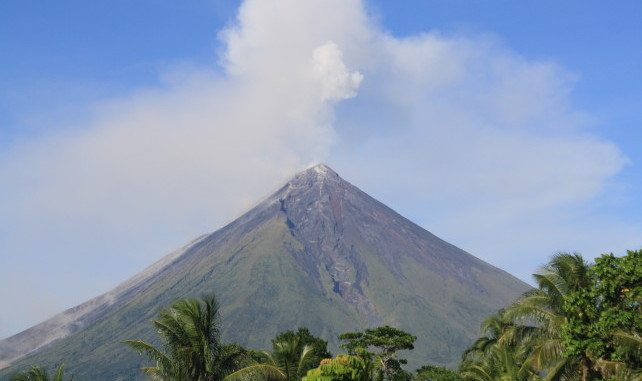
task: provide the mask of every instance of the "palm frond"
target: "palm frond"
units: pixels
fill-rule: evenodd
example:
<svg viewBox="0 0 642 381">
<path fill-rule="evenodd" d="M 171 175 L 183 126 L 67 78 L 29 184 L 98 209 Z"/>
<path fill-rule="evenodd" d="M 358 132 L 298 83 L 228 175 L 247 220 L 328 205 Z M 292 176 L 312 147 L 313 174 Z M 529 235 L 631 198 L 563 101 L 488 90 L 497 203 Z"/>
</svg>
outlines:
<svg viewBox="0 0 642 381">
<path fill-rule="evenodd" d="M 236 371 L 226 376 L 223 380 L 226 381 L 252 381 L 250 380 L 280 381 L 287 380 L 287 375 L 279 367 L 269 364 L 255 364 Z"/>
<path fill-rule="evenodd" d="M 166 369 L 170 369 L 172 366 L 172 360 L 168 356 L 158 349 L 152 345 L 142 340 L 127 340 L 122 342 L 140 353 L 146 354 L 150 358 L 157 363 L 157 367 L 160 367 Z"/>
<path fill-rule="evenodd" d="M 64 364 L 60 364 L 56 370 L 52 381 L 63 381 L 64 373 L 64 368 L 65 368 Z"/>
</svg>

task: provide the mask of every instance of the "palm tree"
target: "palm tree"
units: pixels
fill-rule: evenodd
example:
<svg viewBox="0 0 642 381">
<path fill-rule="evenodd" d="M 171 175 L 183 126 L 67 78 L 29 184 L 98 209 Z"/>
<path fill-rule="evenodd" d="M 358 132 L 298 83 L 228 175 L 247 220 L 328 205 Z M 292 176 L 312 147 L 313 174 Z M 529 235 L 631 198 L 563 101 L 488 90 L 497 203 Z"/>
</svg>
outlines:
<svg viewBox="0 0 642 381">
<path fill-rule="evenodd" d="M 46 370 L 38 366 L 34 366 L 27 371 L 19 373 L 11 377 L 11 381 L 63 381 L 64 373 L 64 364 L 61 364 L 56 370 L 54 374 L 53 378 L 50 378 Z"/>
<path fill-rule="evenodd" d="M 161 311 L 153 323 L 164 342 L 164 346 L 160 349 L 149 343 L 142 340 L 128 340 L 124 342 L 134 349 L 145 354 L 156 364 L 142 369 L 153 379 L 179 381 L 205 381 L 222 380 L 224 376 L 238 368 L 246 352 L 238 345 L 223 345 L 220 340 L 220 334 L 218 312 L 218 305 L 213 295 L 199 299 L 190 298 L 178 300 L 168 308 Z"/>
<path fill-rule="evenodd" d="M 317 365 L 321 359 L 315 357 L 312 346 L 303 344 L 298 337 L 294 337 L 288 340 L 273 343 L 273 352 L 269 357 L 271 362 L 278 365 L 284 371 L 287 381 L 293 381 L 300 380 L 305 374 L 307 370 Z"/>
<path fill-rule="evenodd" d="M 500 310 L 498 313 L 486 319 L 481 326 L 482 336 L 475 341 L 462 355 L 462 363 L 460 367 L 460 374 L 465 380 L 484 381 L 497 381 L 502 380 L 519 381 L 536 380 L 540 379 L 534 370 L 527 356 L 527 347 L 519 344 L 532 334 L 533 327 L 520 325 L 507 318 L 504 310 Z"/>
<path fill-rule="evenodd" d="M 477 339 L 469 348 L 465 350 L 462 356 L 462 361 L 474 356 L 481 357 L 489 353 L 492 348 L 498 346 L 513 346 L 518 342 L 522 340 L 530 334 L 534 327 L 525 326 L 517 324 L 511 319 L 507 318 L 506 312 L 502 309 L 495 314 L 490 316 L 482 322 L 481 327 L 482 336 Z"/>
<path fill-rule="evenodd" d="M 301 379 L 309 369 L 317 365 L 320 360 L 314 354 L 313 346 L 303 344 L 298 336 L 293 336 L 286 340 L 273 342 L 273 352 L 261 352 L 262 360 L 253 365 L 248 366 L 233 373 L 226 377 L 225 381 L 254 380 L 297 381 Z"/>
<path fill-rule="evenodd" d="M 512 305 L 506 309 L 505 314 L 508 319 L 533 328 L 529 334 L 523 338 L 523 345 L 530 347 L 529 362 L 537 369 L 546 374 L 545 380 L 576 380 L 578 373 L 583 381 L 587 381 L 593 365 L 587 354 L 574 357 L 565 356 L 561 336 L 562 327 L 567 320 L 568 316 L 564 308 L 564 300 L 569 293 L 583 288 L 590 287 L 589 265 L 578 253 L 558 253 L 534 277 L 539 288 L 527 292 Z"/>
<path fill-rule="evenodd" d="M 539 374 L 547 381 L 587 380 L 594 366 L 587 354 L 576 356 L 568 356 L 564 351 L 562 340 L 562 328 L 570 315 L 564 307 L 565 298 L 572 292 L 590 287 L 589 264 L 578 254 L 558 253 L 534 277 L 538 287 L 523 294 L 515 303 L 486 320 L 482 325 L 482 334 L 464 354 L 461 369 L 468 379 L 478 380 L 524 379 L 537 379 Z"/>
<path fill-rule="evenodd" d="M 476 359 L 465 360 L 460 367 L 460 374 L 464 379 L 474 381 L 529 381 L 542 380 L 539 376 L 533 369 L 527 359 L 522 347 L 513 347 L 494 344 L 487 351 L 484 356 Z"/>
</svg>

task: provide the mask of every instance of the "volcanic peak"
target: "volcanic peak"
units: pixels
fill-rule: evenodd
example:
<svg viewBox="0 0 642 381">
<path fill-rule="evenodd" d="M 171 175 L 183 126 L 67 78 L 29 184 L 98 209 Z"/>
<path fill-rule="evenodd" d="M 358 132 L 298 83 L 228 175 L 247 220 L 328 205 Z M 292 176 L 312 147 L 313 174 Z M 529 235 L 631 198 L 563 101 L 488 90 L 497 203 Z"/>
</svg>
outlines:
<svg viewBox="0 0 642 381">
<path fill-rule="evenodd" d="M 318 164 L 316 165 L 296 174 L 288 183 L 290 185 L 297 188 L 307 186 L 312 186 L 316 184 L 331 182 L 340 182 L 345 181 L 333 170 L 325 164 Z"/>
</svg>

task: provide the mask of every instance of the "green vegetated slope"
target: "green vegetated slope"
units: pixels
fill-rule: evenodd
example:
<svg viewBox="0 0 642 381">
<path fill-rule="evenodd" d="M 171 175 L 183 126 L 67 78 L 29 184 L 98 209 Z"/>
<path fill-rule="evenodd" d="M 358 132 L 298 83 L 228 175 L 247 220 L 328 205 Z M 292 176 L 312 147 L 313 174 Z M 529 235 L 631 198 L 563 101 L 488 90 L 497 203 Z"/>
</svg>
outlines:
<svg viewBox="0 0 642 381">
<path fill-rule="evenodd" d="M 330 342 L 332 351 L 338 351 L 336 336 L 343 332 L 384 324 L 399 327 L 418 336 L 415 350 L 407 355 L 413 367 L 428 362 L 454 366 L 463 349 L 477 336 L 480 322 L 488 315 L 511 301 L 528 288 L 526 284 L 447 243 L 402 217 L 345 181 L 325 166 L 318 166 L 300 174 L 270 198 L 228 226 L 196 242 L 142 281 L 136 282 L 84 320 L 82 328 L 16 361 L 10 368 L 0 371 L 0 379 L 5 379 L 10 372 L 36 363 L 51 367 L 63 361 L 77 380 L 118 380 L 143 379 L 139 371 L 143 358 L 120 343 L 133 337 L 156 340 L 151 323 L 159 308 L 169 305 L 175 298 L 215 293 L 221 306 L 223 338 L 252 348 L 267 349 L 277 332 L 304 326 Z"/>
</svg>

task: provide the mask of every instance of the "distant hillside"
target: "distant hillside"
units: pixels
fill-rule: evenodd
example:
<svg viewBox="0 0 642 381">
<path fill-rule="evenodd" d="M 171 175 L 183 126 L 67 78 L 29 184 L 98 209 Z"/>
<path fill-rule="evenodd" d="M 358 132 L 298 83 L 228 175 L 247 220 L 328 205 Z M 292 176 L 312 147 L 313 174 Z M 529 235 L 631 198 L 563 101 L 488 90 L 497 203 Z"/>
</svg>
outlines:
<svg viewBox="0 0 642 381">
<path fill-rule="evenodd" d="M 528 288 L 525 283 L 444 241 L 408 220 L 344 180 L 326 166 L 318 165 L 299 174 L 269 198 L 224 228 L 194 241 L 181 250 L 168 256 L 113 291 L 67 311 L 39 325 L 0 342 L 0 362 L 13 362 L 10 367 L 0 372 L 0 379 L 5 379 L 10 372 L 36 363 L 51 366 L 63 361 L 77 380 L 127 380 L 141 378 L 140 368 L 144 359 L 121 344 L 122 340 L 133 338 L 156 338 L 150 323 L 159 309 L 177 298 L 215 292 L 222 308 L 224 338 L 254 348 L 269 348 L 270 339 L 281 331 L 306 325 L 314 334 L 327 338 L 336 351 L 336 336 L 345 331 L 386 324 L 402 328 L 418 336 L 415 350 L 407 355 L 413 366 L 428 362 L 449 365 L 456 363 L 462 350 L 475 338 L 483 318 L 511 301 Z"/>
</svg>

